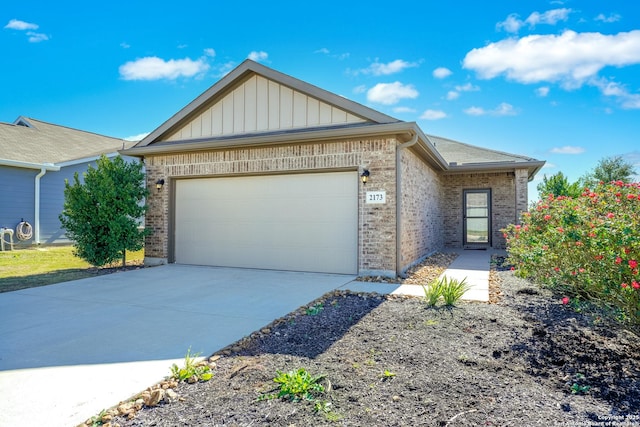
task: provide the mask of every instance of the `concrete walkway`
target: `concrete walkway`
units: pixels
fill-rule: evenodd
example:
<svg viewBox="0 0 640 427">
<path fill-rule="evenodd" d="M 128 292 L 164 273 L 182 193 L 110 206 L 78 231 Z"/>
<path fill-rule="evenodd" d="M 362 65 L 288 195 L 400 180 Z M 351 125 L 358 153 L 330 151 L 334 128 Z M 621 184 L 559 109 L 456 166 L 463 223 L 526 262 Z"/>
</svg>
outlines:
<svg viewBox="0 0 640 427">
<path fill-rule="evenodd" d="M 472 288 L 462 296 L 463 300 L 489 302 L 489 279 L 490 263 L 492 254 L 502 251 L 488 250 L 463 250 L 455 252 L 459 255 L 442 275 L 460 280 L 466 279 L 466 281 Z M 377 292 L 381 294 L 393 294 L 419 296 L 423 298 L 424 294 L 423 286 L 406 284 L 401 285 L 380 283 L 354 281 L 343 286 L 343 289 L 348 289 L 357 292 Z"/>
</svg>

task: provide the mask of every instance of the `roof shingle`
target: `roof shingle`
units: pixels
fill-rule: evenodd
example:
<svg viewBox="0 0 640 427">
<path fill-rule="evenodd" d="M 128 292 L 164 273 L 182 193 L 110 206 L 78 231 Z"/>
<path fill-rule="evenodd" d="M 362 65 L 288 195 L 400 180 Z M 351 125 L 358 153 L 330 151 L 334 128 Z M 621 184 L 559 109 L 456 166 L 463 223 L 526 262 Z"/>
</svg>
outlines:
<svg viewBox="0 0 640 427">
<path fill-rule="evenodd" d="M 46 164 L 54 164 L 92 157 L 97 157 L 103 154 L 113 153 L 119 150 L 133 146 L 135 142 L 105 136 L 53 124 L 30 118 L 19 117 L 14 123 L 0 123 L 0 159 L 23 162 Z"/>
</svg>

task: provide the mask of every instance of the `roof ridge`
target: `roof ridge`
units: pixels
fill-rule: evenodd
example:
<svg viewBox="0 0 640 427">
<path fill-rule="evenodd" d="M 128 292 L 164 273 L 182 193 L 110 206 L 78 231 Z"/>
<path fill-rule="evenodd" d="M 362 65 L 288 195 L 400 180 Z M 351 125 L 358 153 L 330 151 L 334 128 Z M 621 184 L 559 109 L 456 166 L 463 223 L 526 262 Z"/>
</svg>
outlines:
<svg viewBox="0 0 640 427">
<path fill-rule="evenodd" d="M 21 116 L 21 118 L 24 118 L 28 120 L 59 128 L 70 130 L 75 132 L 94 135 L 100 137 L 112 139 L 120 141 L 126 141 L 122 138 L 119 138 L 106 135 L 95 132 L 87 131 L 75 128 L 69 126 L 61 125 L 37 119 L 30 117 Z M 36 126 L 36 130 L 38 130 L 37 128 Z"/>
<path fill-rule="evenodd" d="M 489 151 L 494 153 L 513 157 L 517 157 L 528 161 L 533 160 L 538 160 L 529 156 L 525 156 L 504 151 L 497 150 L 489 148 L 479 146 L 451 139 L 452 138 L 440 137 L 442 136 L 428 134 L 427 136 L 451 142 L 469 147 L 480 149 L 485 151 Z M 437 145 L 436 148 L 437 150 Z"/>
</svg>

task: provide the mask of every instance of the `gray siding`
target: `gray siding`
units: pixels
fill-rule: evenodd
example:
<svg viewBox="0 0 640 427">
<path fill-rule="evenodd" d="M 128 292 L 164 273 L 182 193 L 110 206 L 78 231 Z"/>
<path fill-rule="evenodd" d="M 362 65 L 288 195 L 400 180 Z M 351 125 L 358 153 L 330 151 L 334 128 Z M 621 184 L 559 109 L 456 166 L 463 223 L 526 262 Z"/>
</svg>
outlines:
<svg viewBox="0 0 640 427">
<path fill-rule="evenodd" d="M 22 219 L 32 224 L 34 221 L 34 210 L 35 176 L 40 172 L 35 170 L 11 167 L 0 167 L 0 182 L 3 182 L 0 198 L 0 227 L 10 228 L 14 230 Z M 26 244 L 30 242 L 18 242 L 14 234 L 14 242 L 20 244 Z"/>
<path fill-rule="evenodd" d="M 40 181 L 40 244 L 68 244 L 72 243 L 66 236 L 58 218 L 64 207 L 64 187 L 66 178 L 73 183 L 74 172 L 78 172 L 82 182 L 82 175 L 87 169 L 90 163 L 95 169 L 97 162 L 87 162 L 62 168 L 58 171 L 47 171 Z M 8 167 L 0 167 L 0 182 L 10 183 L 3 187 L 0 203 L 0 226 L 14 229 L 23 218 L 35 227 L 35 176 L 41 171 L 37 170 Z M 21 245 L 33 244 L 34 240 L 18 242 L 14 235 L 14 241 Z M 138 159 L 131 157 L 122 157 L 127 161 L 138 161 Z"/>
<path fill-rule="evenodd" d="M 79 173 L 82 181 L 82 173 L 86 171 L 90 163 L 95 167 L 95 162 L 74 165 L 63 168 L 57 172 L 49 172 L 41 178 L 41 195 L 40 218 L 40 242 L 43 244 L 48 244 L 71 243 L 66 236 L 64 231 L 61 227 L 59 216 L 63 209 L 64 201 L 64 190 L 65 178 L 72 184 L 75 171 Z"/>
</svg>

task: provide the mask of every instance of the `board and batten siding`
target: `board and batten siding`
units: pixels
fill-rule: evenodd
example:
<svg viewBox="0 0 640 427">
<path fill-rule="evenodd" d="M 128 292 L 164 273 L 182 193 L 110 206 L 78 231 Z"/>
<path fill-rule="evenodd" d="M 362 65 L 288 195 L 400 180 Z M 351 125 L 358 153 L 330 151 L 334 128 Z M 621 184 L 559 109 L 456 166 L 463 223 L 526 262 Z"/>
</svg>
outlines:
<svg viewBox="0 0 640 427">
<path fill-rule="evenodd" d="M 261 132 L 366 122 L 366 120 L 283 85 L 260 76 L 254 75 L 196 116 L 188 123 L 167 137 L 166 141 L 171 141 L 257 132 Z"/>
</svg>

